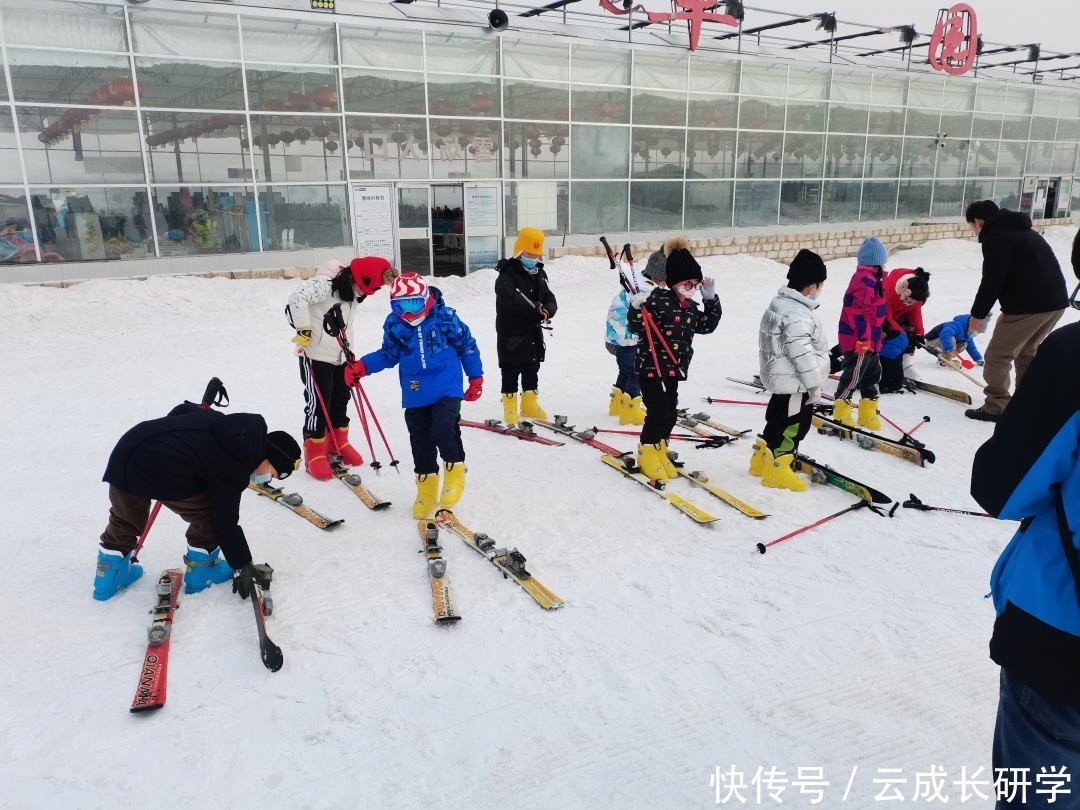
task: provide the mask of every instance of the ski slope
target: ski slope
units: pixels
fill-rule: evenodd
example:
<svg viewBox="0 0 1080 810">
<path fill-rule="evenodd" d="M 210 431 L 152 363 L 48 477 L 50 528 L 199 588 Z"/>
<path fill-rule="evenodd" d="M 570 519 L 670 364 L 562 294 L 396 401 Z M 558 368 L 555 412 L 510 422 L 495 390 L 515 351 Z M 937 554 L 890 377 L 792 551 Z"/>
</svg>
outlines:
<svg viewBox="0 0 1080 810">
<path fill-rule="evenodd" d="M 465 544 L 443 532 L 448 574 L 463 620 L 449 627 L 433 625 L 430 589 L 410 508 L 414 486 L 396 372 L 364 381 L 403 470 L 361 471 L 365 484 L 395 506 L 371 513 L 343 485 L 296 475 L 286 483 L 316 509 L 346 523 L 323 533 L 265 498 L 246 494 L 241 515 L 255 558 L 275 567 L 269 634 L 284 650 L 285 668 L 270 674 L 260 663 L 252 611 L 223 585 L 181 600 L 172 638 L 167 707 L 155 713 L 130 715 L 157 574 L 182 563 L 183 523 L 163 510 L 142 554 L 143 580 L 104 604 L 91 600 L 97 539 L 107 520 L 107 486 L 99 482 L 110 451 L 124 430 L 201 394 L 211 375 L 223 379 L 235 410 L 264 413 L 271 428 L 301 432 L 302 389 L 282 308 L 295 281 L 158 278 L 145 281 L 97 281 L 66 289 L 0 286 L 4 523 L 1 546 L 0 808 L 540 808 L 715 807 L 714 772 L 774 766 L 794 780 L 797 767 L 820 766 L 830 784 L 819 807 L 871 806 L 879 768 L 903 768 L 910 801 L 918 772 L 941 765 L 951 782 L 989 763 L 999 672 L 986 653 L 994 616 L 987 594 L 990 569 L 1015 525 L 901 508 L 892 520 L 862 510 L 759 554 L 754 547 L 853 503 L 838 489 L 813 485 L 805 495 L 764 489 L 746 473 L 751 438 L 708 451 L 677 443 L 689 465 L 773 517 L 751 521 L 683 480 L 670 488 L 722 519 L 705 529 L 603 465 L 596 450 L 573 442 L 553 448 L 466 428 L 469 481 L 457 514 L 466 524 L 524 552 L 535 576 L 567 602 L 548 613 Z M 882 398 L 882 411 L 905 428 L 932 417 L 917 435 L 939 458 L 925 469 L 812 432 L 805 453 L 901 500 L 911 492 L 933 505 L 978 510 L 968 493 L 971 457 L 994 426 L 964 419 L 962 405 L 923 393 Z M 541 378 L 541 403 L 581 426 L 619 427 L 605 415 L 616 363 L 603 346 L 605 311 L 619 284 L 603 259 L 573 257 L 547 265 L 560 305 Z M 724 380 L 757 372 L 757 323 L 786 270 L 768 259 L 734 256 L 701 260 L 717 279 L 724 315 L 717 333 L 700 337 L 681 403 L 735 427 L 761 430 L 764 408 L 702 404 L 702 396 L 752 399 L 759 395 Z M 894 255 L 889 267 L 922 265 L 933 274 L 927 326 L 967 311 L 979 280 L 980 250 L 974 242 L 949 241 Z M 462 409 L 473 420 L 500 416 L 492 271 L 436 282 L 479 339 L 487 376 L 484 397 Z M 385 291 L 362 305 L 351 340 L 359 352 L 376 347 L 389 303 Z M 832 335 L 854 259 L 830 262 L 821 315 Z M 921 378 L 977 393 L 963 378 L 920 352 Z M 1057 228 L 1048 235 L 1065 268 L 1073 231 Z M 789 786 L 784 804 L 808 808 L 810 798 Z M 634 438 L 607 434 L 603 441 L 630 450 Z M 847 804 L 840 800 L 857 765 Z"/>
</svg>

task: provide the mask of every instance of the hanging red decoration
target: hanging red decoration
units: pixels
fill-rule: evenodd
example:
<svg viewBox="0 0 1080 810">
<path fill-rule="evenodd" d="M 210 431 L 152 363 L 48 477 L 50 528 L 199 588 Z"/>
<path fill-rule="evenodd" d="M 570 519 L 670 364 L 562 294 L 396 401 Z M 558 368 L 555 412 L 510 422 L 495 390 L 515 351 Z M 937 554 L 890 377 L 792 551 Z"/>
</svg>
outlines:
<svg viewBox="0 0 1080 810">
<path fill-rule="evenodd" d="M 494 105 L 493 99 L 482 93 L 473 95 L 469 102 L 470 109 L 477 115 L 483 117 L 493 109 Z"/>
<path fill-rule="evenodd" d="M 325 124 L 321 122 L 312 127 L 312 133 L 318 138 L 322 139 L 327 137 L 330 133 L 329 127 Z"/>
<path fill-rule="evenodd" d="M 130 77 L 124 76 L 109 83 L 106 87 L 105 92 L 110 102 L 114 104 L 121 104 L 128 107 L 133 106 L 136 98 L 136 86 Z M 138 89 L 138 95 L 140 98 L 145 94 L 141 85 Z"/>
<path fill-rule="evenodd" d="M 702 110 L 700 114 L 700 118 L 705 125 L 709 127 L 716 127 L 726 120 L 727 116 L 726 112 L 723 108 L 716 106 L 711 106 Z"/>
<path fill-rule="evenodd" d="M 408 136 L 403 132 L 399 131 L 396 131 L 390 134 L 390 140 L 400 146 L 408 140 Z"/>
<path fill-rule="evenodd" d="M 435 133 L 441 137 L 446 138 L 450 136 L 453 130 L 452 126 L 447 122 L 439 122 L 434 128 Z"/>
<path fill-rule="evenodd" d="M 454 114 L 455 108 L 453 104 L 446 100 L 437 100 L 431 103 L 431 114 L 438 116 L 449 116 Z"/>
<path fill-rule="evenodd" d="M 223 114 L 217 114 L 212 116 L 211 116 L 209 120 L 212 126 L 212 129 L 219 130 L 227 129 L 231 123 L 231 119 L 229 115 Z"/>
<path fill-rule="evenodd" d="M 296 138 L 293 132 L 286 130 L 280 134 L 280 138 L 281 142 L 287 146 L 293 143 Z"/>
<path fill-rule="evenodd" d="M 278 98 L 272 97 L 265 100 L 262 106 L 264 110 L 274 112 L 281 112 L 286 110 L 285 102 Z"/>
<path fill-rule="evenodd" d="M 327 140 L 324 145 L 324 148 L 329 152 L 335 152 L 339 148 L 339 144 L 332 140 Z"/>
<path fill-rule="evenodd" d="M 301 127 L 294 131 L 294 134 L 297 140 L 302 144 L 306 143 L 312 136 L 312 133 L 307 128 Z"/>
<path fill-rule="evenodd" d="M 272 147 L 276 145 L 281 142 L 280 136 L 273 133 L 267 135 L 265 140 L 268 146 Z"/>
<path fill-rule="evenodd" d="M 311 99 L 314 104 L 321 108 L 322 112 L 328 113 L 338 106 L 338 96 L 336 92 L 327 85 L 323 85 L 315 90 L 311 95 Z"/>
<path fill-rule="evenodd" d="M 608 122 L 613 118 L 618 115 L 619 109 L 617 105 L 611 101 L 605 101 L 597 104 L 595 108 L 596 113 L 604 122 Z"/>
<path fill-rule="evenodd" d="M 569 119 L 569 108 L 565 107 L 561 107 L 554 110 L 553 116 L 556 120 L 560 120 L 564 121 Z"/>
<path fill-rule="evenodd" d="M 310 101 L 307 96 L 299 92 L 293 92 L 286 97 L 283 102 L 285 109 L 295 112 L 306 112 L 310 107 Z"/>
</svg>

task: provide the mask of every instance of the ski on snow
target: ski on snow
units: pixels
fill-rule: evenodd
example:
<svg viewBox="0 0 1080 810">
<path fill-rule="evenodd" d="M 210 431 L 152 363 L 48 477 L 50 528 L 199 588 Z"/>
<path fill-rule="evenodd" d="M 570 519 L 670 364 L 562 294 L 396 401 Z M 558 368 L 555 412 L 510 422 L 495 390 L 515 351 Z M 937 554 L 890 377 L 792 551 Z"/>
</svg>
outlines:
<svg viewBox="0 0 1080 810">
<path fill-rule="evenodd" d="M 539 605 L 547 610 L 553 610 L 563 606 L 564 601 L 534 578 L 530 572 L 525 569 L 526 558 L 517 549 L 497 548 L 494 540 L 484 533 L 474 532 L 461 523 L 452 511 L 443 509 L 438 511 L 435 518 L 438 526 L 451 532 L 493 564 L 505 577 L 514 581 L 534 599 Z"/>
<path fill-rule="evenodd" d="M 972 398 L 968 393 L 955 389 L 928 383 L 910 378 L 905 378 L 903 384 L 907 388 L 927 392 L 963 404 L 968 405 L 972 405 Z"/>
<path fill-rule="evenodd" d="M 739 431 L 712 420 L 709 414 L 703 413 L 691 414 L 683 408 L 676 411 L 680 424 L 693 430 L 699 424 L 705 425 L 717 432 L 723 433 L 737 438 L 751 433 L 750 429 Z"/>
<path fill-rule="evenodd" d="M 362 485 L 360 476 L 352 472 L 336 458 L 331 457 L 330 465 L 333 475 L 340 480 L 359 497 L 366 507 L 372 510 L 381 510 L 390 506 L 391 502 L 383 500 Z"/>
<path fill-rule="evenodd" d="M 167 672 L 172 625 L 184 571 L 178 569 L 170 569 L 163 572 L 157 583 L 157 602 L 150 612 L 154 618 L 147 629 L 148 643 L 141 670 L 135 697 L 129 711 L 134 713 L 158 709 L 164 706 L 166 698 Z"/>
<path fill-rule="evenodd" d="M 610 456 L 620 459 L 629 455 L 597 439 L 594 431 L 590 430 L 578 431 L 566 423 L 567 417 L 556 415 L 554 423 L 543 420 L 534 420 L 536 424 L 593 447 Z M 707 476 L 699 471 L 687 472 L 677 464 L 680 476 L 708 492 L 730 506 L 749 517 L 757 519 L 768 517 L 767 513 L 762 512 L 716 486 L 710 483 Z"/>
<path fill-rule="evenodd" d="M 275 672 L 281 669 L 283 665 L 283 654 L 279 646 L 268 637 L 264 618 L 272 613 L 272 601 L 268 592 L 272 576 L 273 570 L 269 565 L 260 564 L 255 566 L 259 577 L 253 578 L 250 595 L 255 615 L 260 644 L 260 652 L 263 663 L 270 671 Z"/>
<path fill-rule="evenodd" d="M 562 443 L 537 435 L 528 421 L 521 421 L 517 427 L 510 427 L 505 425 L 498 420 L 490 419 L 483 422 L 477 422 L 466 420 L 459 420 L 459 425 L 516 437 L 516 438 L 548 446 L 562 446 Z"/>
<path fill-rule="evenodd" d="M 440 624 L 455 622 L 463 618 L 457 611 L 451 596 L 449 581 L 446 576 L 446 563 L 442 555 L 442 548 L 439 543 L 439 527 L 435 521 L 428 519 L 418 520 L 421 552 L 425 554 L 430 582 L 433 603 L 434 621 Z"/>
<path fill-rule="evenodd" d="M 799 470 L 810 475 L 812 482 L 820 484 L 830 484 L 873 504 L 880 504 L 893 503 L 892 499 L 880 491 L 861 483 L 838 472 L 829 467 L 801 454 L 796 454 L 795 463 Z"/>
<path fill-rule="evenodd" d="M 821 435 L 835 436 L 843 440 L 853 441 L 863 449 L 879 451 L 924 467 L 926 463 L 934 463 L 936 456 L 920 442 L 909 437 L 900 441 L 894 441 L 867 430 L 849 426 L 834 420 L 820 412 L 814 412 L 811 422 Z"/>
<path fill-rule="evenodd" d="M 284 488 L 277 488 L 267 484 L 259 484 L 251 480 L 248 487 L 260 495 L 270 498 L 321 529 L 328 530 L 332 529 L 343 523 L 343 519 L 332 519 L 303 504 L 303 497 L 298 493 L 285 493 Z"/>
<path fill-rule="evenodd" d="M 601 456 L 601 460 L 610 467 L 618 471 L 625 477 L 638 483 L 666 501 L 681 512 L 699 524 L 705 525 L 715 522 L 717 518 L 678 495 L 663 491 L 663 484 L 657 485 L 640 471 L 632 457 L 625 455 L 617 457 L 605 453 Z"/>
</svg>

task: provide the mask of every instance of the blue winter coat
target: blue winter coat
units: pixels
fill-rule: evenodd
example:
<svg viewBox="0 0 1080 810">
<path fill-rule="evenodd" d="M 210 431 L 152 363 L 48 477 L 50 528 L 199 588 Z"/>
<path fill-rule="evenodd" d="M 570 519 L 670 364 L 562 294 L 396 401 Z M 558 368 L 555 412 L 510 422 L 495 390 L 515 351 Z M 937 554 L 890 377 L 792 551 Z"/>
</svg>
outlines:
<svg viewBox="0 0 1080 810">
<path fill-rule="evenodd" d="M 398 365 L 403 408 L 426 407 L 445 397 L 462 399 L 464 395 L 463 372 L 470 380 L 484 376 L 479 351 L 468 327 L 460 320 L 455 311 L 444 303 L 441 292 L 436 287 L 428 287 L 434 299 L 433 309 L 419 325 L 413 327 L 391 312 L 384 323 L 383 345 L 380 349 L 362 357 L 361 361 L 370 375 Z"/>
<path fill-rule="evenodd" d="M 962 314 L 947 322 L 940 324 L 929 331 L 926 335 L 927 340 L 939 340 L 944 351 L 950 352 L 955 351 L 957 342 L 963 342 L 967 344 L 967 351 L 973 360 L 979 361 L 984 358 L 967 331 L 969 319 L 969 314 Z"/>
<path fill-rule="evenodd" d="M 1002 519 L 1022 520 L 1021 527 L 996 562 L 990 582 L 997 616 L 990 648 L 991 657 L 1013 677 L 1051 699 L 1080 707 L 1080 581 L 1072 575 L 1061 531 L 1075 551 L 1080 545 L 1080 323 L 1058 329 L 1044 341 L 989 440 L 977 451 L 972 471 L 971 495 L 990 513 Z M 1056 506 L 1059 493 L 1063 501 L 1067 526 L 1059 524 Z"/>
</svg>

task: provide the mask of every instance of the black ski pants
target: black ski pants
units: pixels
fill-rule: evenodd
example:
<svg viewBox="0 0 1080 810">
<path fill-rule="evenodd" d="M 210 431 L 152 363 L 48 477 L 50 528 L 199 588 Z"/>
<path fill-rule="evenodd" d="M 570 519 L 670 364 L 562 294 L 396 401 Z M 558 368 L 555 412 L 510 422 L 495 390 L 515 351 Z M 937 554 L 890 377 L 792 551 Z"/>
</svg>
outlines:
<svg viewBox="0 0 1080 810">
<path fill-rule="evenodd" d="M 679 382 L 675 380 L 664 380 L 655 378 L 639 377 L 639 381 L 643 403 L 647 409 L 640 438 L 641 444 L 652 445 L 668 439 L 677 422 L 678 390 Z"/>
<path fill-rule="evenodd" d="M 513 394 L 518 392 L 518 381 L 520 377 L 521 391 L 538 391 L 538 376 L 540 368 L 540 363 L 529 363 L 525 364 L 510 364 L 500 366 L 502 387 L 501 394 Z"/>
<path fill-rule="evenodd" d="M 344 365 L 337 365 L 320 361 L 314 361 L 302 356 L 299 359 L 301 379 L 304 385 L 305 407 L 305 416 L 303 438 L 321 438 L 325 431 L 325 419 L 318 395 L 320 392 L 329 412 L 333 428 L 349 427 L 347 408 L 350 398 L 350 393 L 344 379 Z"/>
<path fill-rule="evenodd" d="M 459 423 L 461 398 L 444 397 L 431 405 L 405 409 L 404 413 L 406 425 L 409 431 L 414 463 L 414 471 L 417 475 L 437 474 L 439 470 L 438 461 L 440 454 L 444 463 L 458 463 L 466 460 L 462 442 Z"/>
<path fill-rule="evenodd" d="M 813 412 L 813 407 L 808 404 L 808 395 L 804 393 L 794 395 L 772 394 L 766 412 L 766 425 L 761 435 L 774 457 L 795 453 L 811 427 Z"/>
<path fill-rule="evenodd" d="M 850 401 L 857 388 L 862 399 L 878 399 L 878 384 L 881 380 L 882 368 L 879 354 L 875 352 L 868 352 L 862 355 L 852 352 L 844 353 L 841 369 L 841 374 L 836 396 L 836 400 L 843 399 Z"/>
</svg>

